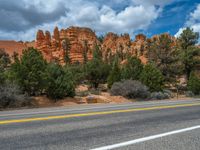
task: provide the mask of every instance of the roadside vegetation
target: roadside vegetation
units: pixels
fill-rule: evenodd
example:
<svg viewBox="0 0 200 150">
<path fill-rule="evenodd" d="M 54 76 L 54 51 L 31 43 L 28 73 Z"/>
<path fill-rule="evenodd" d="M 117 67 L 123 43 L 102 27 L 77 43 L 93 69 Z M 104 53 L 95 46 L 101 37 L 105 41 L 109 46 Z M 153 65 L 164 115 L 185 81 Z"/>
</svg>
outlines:
<svg viewBox="0 0 200 150">
<path fill-rule="evenodd" d="M 200 79 L 197 68 L 200 64 L 199 55 L 200 57 L 200 50 L 196 45 L 200 36 L 187 27 L 183 32 L 178 39 L 178 43 L 175 44 L 172 39 L 164 34 L 158 37 L 158 40 L 148 42 L 148 54 L 150 59 L 148 64 L 142 64 L 141 60 L 128 54 L 117 53 L 113 56 L 105 60 L 102 55 L 102 50 L 97 44 L 94 48 L 92 61 L 88 61 L 87 55 L 83 52 L 84 63 L 71 64 L 66 54 L 66 65 L 62 66 L 55 62 L 46 62 L 41 53 L 37 49 L 31 48 L 24 50 L 21 58 L 16 54 L 14 54 L 11 59 L 8 54 L 6 54 L 4 50 L 0 50 L 0 108 L 19 107 L 28 106 L 32 104 L 32 97 L 45 95 L 53 101 L 55 102 L 61 100 L 66 97 L 72 97 L 76 96 L 75 88 L 81 84 L 87 84 L 94 93 L 98 93 L 98 91 L 102 89 L 100 85 L 104 84 L 108 86 L 102 90 L 109 91 L 112 95 L 125 97 L 131 99 L 138 99 L 142 100 L 151 99 L 166 99 L 171 98 L 174 96 L 173 92 L 183 92 L 187 95 L 200 95 Z M 186 76 L 186 85 L 181 85 L 179 80 L 182 76 Z M 121 64 L 121 60 L 126 60 L 126 63 Z M 69 51 L 67 47 L 65 51 Z M 87 93 L 83 93 L 83 95 L 87 95 Z"/>
</svg>

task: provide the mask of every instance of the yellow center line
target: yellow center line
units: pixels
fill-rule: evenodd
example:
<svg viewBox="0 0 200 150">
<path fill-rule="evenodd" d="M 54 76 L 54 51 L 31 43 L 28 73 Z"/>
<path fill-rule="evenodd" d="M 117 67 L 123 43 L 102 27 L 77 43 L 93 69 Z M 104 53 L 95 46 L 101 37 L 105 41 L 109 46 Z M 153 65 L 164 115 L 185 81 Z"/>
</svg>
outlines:
<svg viewBox="0 0 200 150">
<path fill-rule="evenodd" d="M 122 113 L 132 112 L 141 111 L 155 110 L 166 109 L 182 107 L 183 107 L 200 106 L 200 103 L 195 103 L 191 104 L 182 104 L 174 105 L 162 106 L 158 106 L 143 108 L 135 108 L 123 110 L 104 111 L 102 112 L 91 112 L 87 113 L 73 114 L 64 115 L 54 116 L 41 117 L 35 118 L 15 119 L 17 120 L 6 120 L 0 121 L 0 125 L 6 124 L 19 123 L 29 122 L 38 121 L 52 120 L 57 119 L 62 119 L 78 117 L 94 116 L 97 115 L 105 115 L 109 114 Z"/>
</svg>

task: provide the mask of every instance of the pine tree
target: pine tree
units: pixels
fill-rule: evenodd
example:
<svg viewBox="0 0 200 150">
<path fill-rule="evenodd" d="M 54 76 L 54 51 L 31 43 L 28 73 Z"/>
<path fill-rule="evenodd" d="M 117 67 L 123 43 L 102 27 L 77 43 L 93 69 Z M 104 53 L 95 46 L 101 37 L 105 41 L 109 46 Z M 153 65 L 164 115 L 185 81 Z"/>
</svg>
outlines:
<svg viewBox="0 0 200 150">
<path fill-rule="evenodd" d="M 122 79 L 126 79 L 139 80 L 140 76 L 141 73 L 143 69 L 143 65 L 141 61 L 141 60 L 136 57 L 129 57 L 126 64 L 122 67 Z"/>
<path fill-rule="evenodd" d="M 182 59 L 184 67 L 184 70 L 186 74 L 188 80 L 191 73 L 195 68 L 198 64 L 199 66 L 200 64 L 199 58 L 198 60 L 197 57 L 200 56 L 200 49 L 195 46 L 198 41 L 199 37 L 199 33 L 193 31 L 193 29 L 187 28 L 181 33 L 181 34 L 179 38 L 180 47 L 182 55 Z"/>
<path fill-rule="evenodd" d="M 155 65 L 151 64 L 147 64 L 144 68 L 141 74 L 141 75 L 140 79 L 142 83 L 149 87 L 151 92 L 158 92 L 162 90 L 163 89 L 164 81 L 163 83 L 164 79 L 163 76 L 160 70 L 155 67 Z"/>
<path fill-rule="evenodd" d="M 62 44 L 62 46 L 64 50 L 65 55 L 64 53 L 64 59 L 66 64 L 70 64 L 71 62 L 70 56 L 69 55 L 71 47 L 69 39 L 66 38 L 66 40 L 65 38 Z"/>
<path fill-rule="evenodd" d="M 120 59 L 116 56 L 112 66 L 112 70 L 110 72 L 108 78 L 108 82 L 107 80 L 108 84 L 108 86 L 110 89 L 115 82 L 119 82 L 121 79 L 121 71 L 119 65 L 119 60 L 117 59 Z"/>
<path fill-rule="evenodd" d="M 102 59 L 102 54 L 100 49 L 99 46 L 96 45 L 94 50 L 93 53 L 93 59 L 86 64 L 86 77 L 91 84 L 94 88 L 98 88 L 98 85 L 101 83 L 105 82 L 108 76 L 109 72 L 110 69 L 108 64 L 104 63 Z"/>
<path fill-rule="evenodd" d="M 72 97 L 75 95 L 75 86 L 72 73 L 67 68 L 65 69 L 61 66 L 60 65 L 55 63 L 50 63 L 52 64 L 48 64 L 47 71 L 47 81 L 46 90 L 47 96 L 54 99 L 55 100 L 61 99 L 67 96 Z"/>
<path fill-rule="evenodd" d="M 166 83 L 171 82 L 176 82 L 176 76 L 180 74 L 181 74 L 182 69 L 182 65 L 180 59 L 180 52 L 177 47 L 176 44 L 175 40 L 169 35 L 167 34 L 161 34 L 158 38 L 152 41 L 149 41 L 148 46 L 149 51 L 148 52 L 148 57 L 150 60 L 150 62 L 152 62 L 156 64 L 156 66 L 162 73 L 165 78 L 165 81 Z"/>
<path fill-rule="evenodd" d="M 0 85 L 5 83 L 6 79 L 6 72 L 8 69 L 11 62 L 9 55 L 4 51 L 6 50 L 0 49 Z"/>
<path fill-rule="evenodd" d="M 200 93 L 200 78 L 197 77 L 197 74 L 196 76 L 194 72 L 191 72 L 190 77 L 188 83 L 188 89 L 194 93 L 195 95 L 199 95 Z"/>
<path fill-rule="evenodd" d="M 85 39 L 84 44 L 83 54 L 84 64 L 86 64 L 88 60 L 87 54 L 89 49 L 88 44 L 88 43 Z"/>
<path fill-rule="evenodd" d="M 11 68 L 15 75 L 15 78 L 20 87 L 22 88 L 24 92 L 28 93 L 30 95 L 40 95 L 45 87 L 46 81 L 46 66 L 47 64 L 42 55 L 37 49 L 31 48 L 29 48 L 23 51 L 21 59 L 16 59 Z"/>
</svg>

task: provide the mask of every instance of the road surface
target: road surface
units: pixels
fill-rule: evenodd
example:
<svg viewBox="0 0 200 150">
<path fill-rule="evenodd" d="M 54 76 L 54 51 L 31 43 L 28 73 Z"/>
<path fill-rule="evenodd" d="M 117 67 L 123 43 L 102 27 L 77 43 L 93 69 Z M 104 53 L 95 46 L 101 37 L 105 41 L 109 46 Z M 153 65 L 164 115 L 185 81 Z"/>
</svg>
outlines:
<svg viewBox="0 0 200 150">
<path fill-rule="evenodd" d="M 16 150 L 20 149 L 37 150 L 87 150 L 91 149 L 100 150 L 108 149 L 125 150 L 200 150 L 200 100 L 181 100 L 179 101 L 163 101 L 145 102 L 121 104 L 93 105 L 87 105 L 68 107 L 53 108 L 31 109 L 7 111 L 0 112 L 0 150 Z"/>
</svg>

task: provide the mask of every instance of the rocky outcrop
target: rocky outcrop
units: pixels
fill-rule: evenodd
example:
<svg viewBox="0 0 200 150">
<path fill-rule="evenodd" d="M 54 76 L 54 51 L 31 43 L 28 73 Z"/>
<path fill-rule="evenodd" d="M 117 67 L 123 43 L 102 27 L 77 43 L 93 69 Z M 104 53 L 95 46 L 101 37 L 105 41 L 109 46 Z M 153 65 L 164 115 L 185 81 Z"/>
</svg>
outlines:
<svg viewBox="0 0 200 150">
<path fill-rule="evenodd" d="M 29 43 L 18 42 L 14 41 L 2 41 L 4 40 L 0 41 L 0 49 L 4 49 L 6 52 L 7 53 L 11 56 L 16 52 L 17 53 L 20 55 L 21 55 L 23 50 L 27 48 L 29 46 L 27 46 Z"/>
<path fill-rule="evenodd" d="M 148 61 L 148 42 L 159 40 L 158 35 L 154 36 L 148 40 L 145 35 L 141 34 L 136 35 L 134 40 L 131 40 L 129 34 L 118 35 L 110 32 L 111 33 L 106 34 L 101 44 L 96 35 L 92 30 L 88 28 L 74 27 L 70 27 L 66 29 L 59 30 L 57 26 L 54 30 L 52 36 L 49 31 L 38 30 L 36 37 L 36 41 L 30 42 L 26 42 L 4 41 L 0 41 L 0 47 L 6 50 L 10 55 L 15 51 L 21 55 L 23 49 L 30 47 L 36 48 L 41 51 L 44 57 L 48 61 L 57 61 L 61 64 L 65 64 L 65 57 L 67 53 L 72 63 L 78 62 L 82 63 L 84 59 L 83 54 L 84 52 L 90 61 L 92 58 L 92 52 L 95 46 L 98 45 L 101 47 L 104 59 L 110 56 L 112 57 L 114 54 L 119 53 L 122 57 L 122 62 L 124 62 L 127 54 L 129 55 L 136 56 L 141 59 L 141 60 L 145 65 Z M 165 35 L 170 36 L 169 33 Z M 172 38 L 175 40 L 175 38 L 171 37 Z"/>
<path fill-rule="evenodd" d="M 92 30 L 88 28 L 72 27 L 66 29 L 62 29 L 60 32 L 57 26 L 54 30 L 52 38 L 48 31 L 46 31 L 44 36 L 43 31 L 39 30 L 37 34 L 36 43 L 36 48 L 40 50 L 44 55 L 47 60 L 51 61 L 56 60 L 60 62 L 62 65 L 65 61 L 65 56 L 67 50 L 70 59 L 72 63 L 79 62 L 83 62 L 83 52 L 86 51 L 88 59 L 88 60 L 92 59 L 92 50 L 96 44 L 100 44 L 99 43 L 95 34 Z"/>
<path fill-rule="evenodd" d="M 140 34 L 135 37 L 135 41 L 131 41 L 129 34 L 126 34 L 119 36 L 116 34 L 112 33 L 108 33 L 105 37 L 102 46 L 103 51 L 104 49 L 104 56 L 105 58 L 107 54 L 105 53 L 111 52 L 112 54 L 119 53 L 123 54 L 127 54 L 127 53 L 133 56 L 136 56 L 140 58 L 143 63 L 147 63 L 147 57 L 146 59 L 147 53 L 147 41 L 146 36 L 145 36 L 142 34 Z"/>
</svg>

